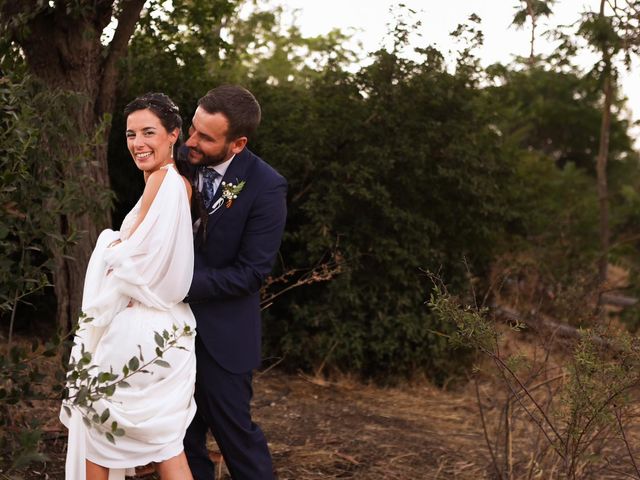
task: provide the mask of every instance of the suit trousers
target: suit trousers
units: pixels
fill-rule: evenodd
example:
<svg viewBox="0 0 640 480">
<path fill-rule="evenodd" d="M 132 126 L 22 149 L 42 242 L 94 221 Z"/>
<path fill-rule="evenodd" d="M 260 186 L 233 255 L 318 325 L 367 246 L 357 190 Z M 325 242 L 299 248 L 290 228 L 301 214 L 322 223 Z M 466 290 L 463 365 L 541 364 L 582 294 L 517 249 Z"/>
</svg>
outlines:
<svg viewBox="0 0 640 480">
<path fill-rule="evenodd" d="M 263 432 L 251 419 L 250 404 L 253 393 L 252 386 L 252 372 L 234 374 L 221 367 L 209 353 L 197 335 L 196 344 L 197 372 L 196 376 L 195 399 L 197 406 L 196 416 L 188 428 L 184 439 L 185 451 L 189 465 L 195 480 L 212 480 L 216 477 L 213 462 L 209 459 L 206 444 L 207 431 L 211 431 L 220 449 L 232 478 L 236 480 L 274 480 L 274 476 L 271 456 Z"/>
</svg>

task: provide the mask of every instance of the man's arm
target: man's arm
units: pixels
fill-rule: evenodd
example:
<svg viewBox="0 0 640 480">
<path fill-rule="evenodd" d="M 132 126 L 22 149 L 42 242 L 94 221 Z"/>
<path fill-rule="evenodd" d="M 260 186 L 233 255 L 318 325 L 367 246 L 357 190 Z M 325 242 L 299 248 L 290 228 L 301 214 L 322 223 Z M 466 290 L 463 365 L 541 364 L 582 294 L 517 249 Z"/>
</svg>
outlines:
<svg viewBox="0 0 640 480">
<path fill-rule="evenodd" d="M 277 253 L 280 246 L 286 220 L 286 182 L 282 181 L 257 197 L 246 224 L 236 262 L 232 265 L 222 268 L 200 268 L 195 270 L 191 287 L 185 302 L 195 302 L 207 300 L 246 296 L 258 292 L 264 280 L 270 273 Z"/>
</svg>

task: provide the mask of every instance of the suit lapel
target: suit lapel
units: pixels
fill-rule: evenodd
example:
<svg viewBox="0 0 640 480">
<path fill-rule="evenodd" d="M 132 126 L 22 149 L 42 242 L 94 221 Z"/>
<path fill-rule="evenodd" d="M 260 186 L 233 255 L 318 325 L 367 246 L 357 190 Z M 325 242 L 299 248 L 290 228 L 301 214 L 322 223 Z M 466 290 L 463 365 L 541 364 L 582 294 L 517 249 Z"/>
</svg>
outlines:
<svg viewBox="0 0 640 480">
<path fill-rule="evenodd" d="M 210 231 L 228 209 L 225 204 L 226 200 L 222 196 L 223 189 L 222 182 L 237 184 L 245 179 L 248 166 L 250 162 L 251 154 L 248 149 L 244 148 L 240 153 L 236 155 L 227 169 L 214 196 L 213 204 L 215 209 L 209 216 L 207 224 L 207 230 Z"/>
</svg>

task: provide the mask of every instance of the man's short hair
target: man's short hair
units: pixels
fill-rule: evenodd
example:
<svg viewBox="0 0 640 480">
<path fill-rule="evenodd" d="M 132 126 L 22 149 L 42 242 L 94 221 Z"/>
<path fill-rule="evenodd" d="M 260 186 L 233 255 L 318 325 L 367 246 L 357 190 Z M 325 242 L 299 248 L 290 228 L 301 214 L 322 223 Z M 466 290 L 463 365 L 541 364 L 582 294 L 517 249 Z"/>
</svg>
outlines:
<svg viewBox="0 0 640 480">
<path fill-rule="evenodd" d="M 261 119 L 261 112 L 260 105 L 252 94 L 246 89 L 237 85 L 222 85 L 211 90 L 198 101 L 198 106 L 202 108 L 209 114 L 221 113 L 226 117 L 229 123 L 229 128 L 227 134 L 227 140 L 231 141 L 243 136 L 250 138 L 256 131 Z"/>
</svg>

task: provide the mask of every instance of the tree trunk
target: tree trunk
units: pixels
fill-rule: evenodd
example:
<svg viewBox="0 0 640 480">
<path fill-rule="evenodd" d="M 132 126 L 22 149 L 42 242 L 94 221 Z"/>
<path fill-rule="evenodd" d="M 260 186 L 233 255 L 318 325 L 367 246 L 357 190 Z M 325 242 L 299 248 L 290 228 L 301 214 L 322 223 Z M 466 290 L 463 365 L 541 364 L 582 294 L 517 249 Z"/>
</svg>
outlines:
<svg viewBox="0 0 640 480">
<path fill-rule="evenodd" d="M 1 4 L 3 24 L 19 15 L 26 15 L 27 33 L 18 27 L 11 31 L 12 37 L 23 49 L 30 72 L 53 89 L 59 88 L 80 94 L 86 101 L 72 112 L 74 125 L 80 138 L 93 138 L 105 115 L 113 110 L 118 61 L 124 54 L 146 0 L 125 0 L 119 3 L 118 26 L 110 45 L 103 45 L 100 40 L 104 29 L 112 19 L 114 0 L 81 1 L 70 7 L 66 2 L 40 2 L 36 0 L 6 0 Z M 61 215 L 58 221 L 58 234 L 67 237 L 72 231 L 84 233 L 75 244 L 63 251 L 59 246 L 54 249 L 54 267 L 53 278 L 57 302 L 57 322 L 62 331 L 69 331 L 80 312 L 85 269 L 99 232 L 110 224 L 110 211 L 101 212 L 84 212 L 77 214 Z M 98 188 L 109 189 L 106 149 L 110 127 L 107 123 L 92 154 L 92 161 L 84 162 L 77 171 L 64 171 L 60 182 L 71 180 L 90 179 Z M 76 142 L 70 141 L 63 155 L 78 156 L 80 148 Z"/>
<path fill-rule="evenodd" d="M 530 47 L 529 66 L 533 67 L 535 63 L 535 34 L 537 23 L 537 17 L 531 0 L 526 1 L 527 6 L 527 10 L 532 22 L 530 43 Z"/>
<path fill-rule="evenodd" d="M 599 263 L 599 280 L 602 285 L 607 279 L 608 262 L 608 258 L 610 243 L 609 210 L 607 176 L 607 166 L 609 146 L 611 117 L 611 108 L 613 92 L 613 83 L 611 65 L 611 59 L 605 50 L 604 57 L 605 67 L 603 87 L 604 99 L 603 106 L 599 145 L 599 149 L 596 168 L 597 174 L 597 188 L 599 204 L 600 218 L 600 233 L 601 255 Z"/>
</svg>

